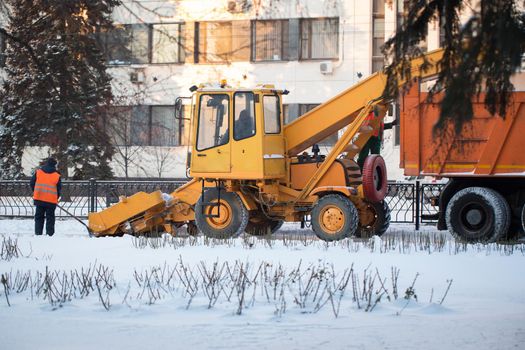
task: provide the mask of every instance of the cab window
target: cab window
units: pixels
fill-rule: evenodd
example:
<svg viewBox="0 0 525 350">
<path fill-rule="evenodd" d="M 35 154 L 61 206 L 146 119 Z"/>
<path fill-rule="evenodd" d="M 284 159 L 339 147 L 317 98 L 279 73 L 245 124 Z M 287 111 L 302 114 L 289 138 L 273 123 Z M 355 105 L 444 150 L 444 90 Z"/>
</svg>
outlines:
<svg viewBox="0 0 525 350">
<path fill-rule="evenodd" d="M 197 150 L 201 151 L 207 149 L 228 143 L 229 139 L 229 97 L 225 94 L 206 94 L 200 96 L 199 113 L 197 137 Z"/>
<path fill-rule="evenodd" d="M 240 140 L 251 137 L 256 134 L 255 127 L 255 113 L 254 94 L 250 92 L 237 92 L 234 96 L 234 140 Z"/>
<path fill-rule="evenodd" d="M 265 133 L 270 134 L 276 134 L 280 133 L 281 129 L 280 118 L 280 107 L 279 100 L 278 96 L 274 95 L 266 95 L 263 97 L 264 117 Z"/>
</svg>

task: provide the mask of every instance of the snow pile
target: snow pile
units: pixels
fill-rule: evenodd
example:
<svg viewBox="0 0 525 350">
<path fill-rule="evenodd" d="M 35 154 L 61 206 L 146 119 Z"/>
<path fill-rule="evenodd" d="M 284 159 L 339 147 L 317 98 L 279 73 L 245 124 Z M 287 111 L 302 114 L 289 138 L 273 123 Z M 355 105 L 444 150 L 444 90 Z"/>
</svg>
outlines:
<svg viewBox="0 0 525 350">
<path fill-rule="evenodd" d="M 58 222 L 55 237 L 34 237 L 30 233 L 29 221 L 0 221 L 0 344 L 7 349 L 36 348 L 42 349 L 110 347 L 132 349 L 157 348 L 162 346 L 191 347 L 195 349 L 222 348 L 272 349 L 369 348 L 446 349 L 450 348 L 485 349 L 520 347 L 525 338 L 522 325 L 525 320 L 525 281 L 521 276 L 525 246 L 469 245 L 457 243 L 449 235 L 436 232 L 417 233 L 393 231 L 382 239 L 374 238 L 368 241 L 347 240 L 328 244 L 288 227 L 275 239 L 258 239 L 251 237 L 222 241 L 209 240 L 204 237 L 140 239 L 130 237 L 93 239 L 73 222 Z"/>
</svg>

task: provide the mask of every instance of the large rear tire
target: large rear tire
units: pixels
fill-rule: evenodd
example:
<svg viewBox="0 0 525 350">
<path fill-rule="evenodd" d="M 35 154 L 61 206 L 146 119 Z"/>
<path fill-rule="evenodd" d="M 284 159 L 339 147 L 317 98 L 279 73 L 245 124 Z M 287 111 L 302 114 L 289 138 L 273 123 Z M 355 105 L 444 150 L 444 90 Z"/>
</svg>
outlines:
<svg viewBox="0 0 525 350">
<path fill-rule="evenodd" d="M 357 228 L 359 220 L 357 210 L 353 203 L 347 198 L 338 194 L 330 194 L 319 199 L 315 205 L 311 213 L 311 220 L 314 233 L 321 239 L 325 241 L 337 241 L 353 235 Z"/>
<path fill-rule="evenodd" d="M 195 206 L 195 222 L 198 229 L 206 236 L 212 238 L 217 238 L 221 239 L 235 237 L 239 236 L 243 232 L 244 232 L 248 222 L 249 214 L 242 201 L 236 193 L 232 192 L 227 192 L 221 189 L 220 196 L 220 201 L 218 201 L 219 194 L 217 189 L 208 189 L 197 202 Z M 219 206 L 205 205 L 202 203 L 216 203 L 219 202 Z M 218 215 L 218 217 L 210 217 L 210 215 Z"/>
<path fill-rule="evenodd" d="M 457 192 L 451 199 L 447 206 L 446 213 L 446 221 L 449 232 L 455 237 L 461 240 L 472 243 L 483 242 L 483 243 L 494 242 L 506 236 L 508 231 L 511 219 L 510 207 L 504 198 L 496 191 L 488 188 L 480 187 L 469 187 Z"/>
<path fill-rule="evenodd" d="M 390 224 L 391 218 L 391 213 L 387 203 L 384 201 L 377 203 L 367 203 L 367 208 L 366 213 L 360 213 L 359 227 L 356 232 L 356 237 L 364 238 L 368 238 L 374 235 L 380 236 L 384 234 L 388 229 Z"/>
</svg>

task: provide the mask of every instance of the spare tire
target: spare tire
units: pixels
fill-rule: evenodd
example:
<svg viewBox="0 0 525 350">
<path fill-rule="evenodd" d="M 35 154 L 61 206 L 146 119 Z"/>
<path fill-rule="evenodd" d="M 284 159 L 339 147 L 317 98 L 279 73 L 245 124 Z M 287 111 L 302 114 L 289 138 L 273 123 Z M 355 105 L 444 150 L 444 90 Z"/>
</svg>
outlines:
<svg viewBox="0 0 525 350">
<path fill-rule="evenodd" d="M 387 191 L 388 184 L 387 183 L 387 174 L 385 160 L 379 155 L 370 155 L 365 160 L 362 172 L 362 181 L 365 198 L 372 203 L 379 203 L 385 198 Z"/>
</svg>

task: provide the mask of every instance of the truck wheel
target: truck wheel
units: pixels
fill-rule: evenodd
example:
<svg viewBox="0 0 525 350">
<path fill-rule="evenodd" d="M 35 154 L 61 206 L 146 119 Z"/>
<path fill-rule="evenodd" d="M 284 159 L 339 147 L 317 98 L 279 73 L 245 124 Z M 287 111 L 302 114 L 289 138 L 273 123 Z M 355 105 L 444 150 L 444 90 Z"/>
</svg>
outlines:
<svg viewBox="0 0 525 350">
<path fill-rule="evenodd" d="M 224 239 L 225 238 L 236 237 L 244 231 L 248 222 L 249 215 L 248 211 L 243 204 L 239 196 L 233 192 L 227 192 L 221 189 L 219 206 L 213 205 L 204 205 L 203 203 L 218 203 L 218 191 L 215 189 L 209 189 L 200 197 L 195 206 L 195 222 L 198 229 L 207 237 Z"/>
<path fill-rule="evenodd" d="M 265 218 L 258 217 L 250 218 L 245 230 L 248 234 L 256 236 L 260 236 L 269 235 L 274 233 L 278 231 L 285 221 L 281 220 L 272 220 Z"/>
<path fill-rule="evenodd" d="M 366 158 L 363 166 L 362 177 L 363 190 L 365 197 L 368 201 L 376 203 L 381 202 L 385 198 L 388 186 L 387 181 L 386 165 L 383 158 L 379 155 L 371 155 Z"/>
<path fill-rule="evenodd" d="M 521 213 L 521 221 L 523 232 L 525 232 L 525 205 L 524 203 Z"/>
<path fill-rule="evenodd" d="M 359 220 L 357 210 L 353 203 L 347 198 L 341 195 L 335 194 L 330 194 L 319 199 L 313 208 L 311 215 L 312 228 L 316 235 L 321 239 L 325 241 L 337 241 L 354 234 L 357 228 Z"/>
<path fill-rule="evenodd" d="M 380 236 L 384 234 L 388 229 L 390 224 L 391 217 L 391 213 L 387 203 L 384 201 L 377 203 L 367 203 L 367 210 L 359 214 L 359 226 L 356 232 L 356 237 L 364 238 L 368 238 L 374 235 Z"/>
<path fill-rule="evenodd" d="M 446 222 L 450 233 L 457 238 L 469 242 L 494 242 L 506 235 L 509 228 L 511 215 L 509 206 L 505 199 L 497 192 L 489 188 L 477 187 L 469 187 L 459 191 L 453 196 L 448 204 L 446 211 Z"/>
</svg>

